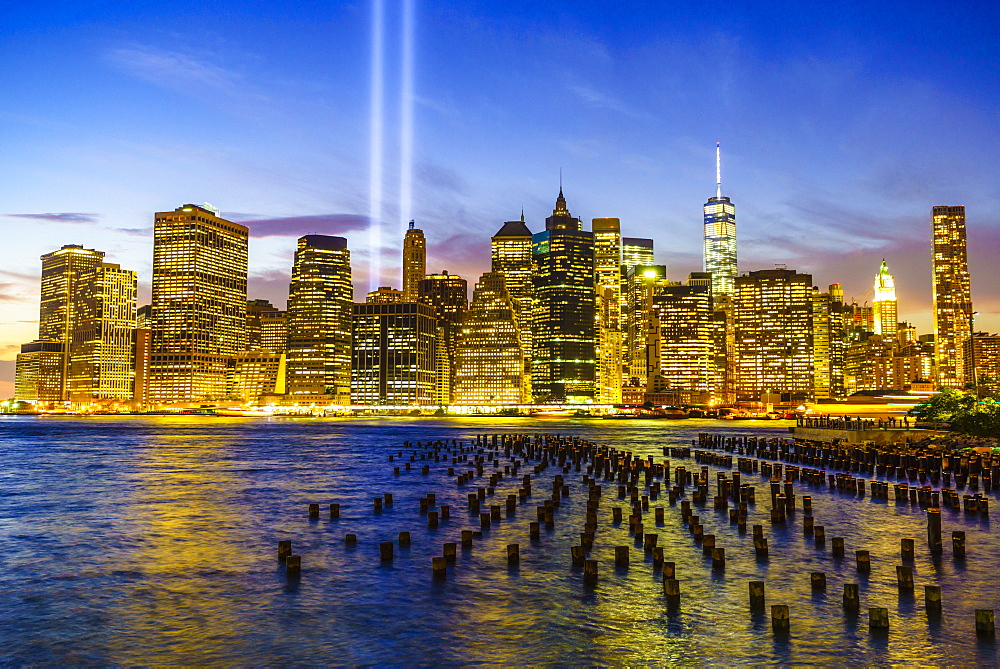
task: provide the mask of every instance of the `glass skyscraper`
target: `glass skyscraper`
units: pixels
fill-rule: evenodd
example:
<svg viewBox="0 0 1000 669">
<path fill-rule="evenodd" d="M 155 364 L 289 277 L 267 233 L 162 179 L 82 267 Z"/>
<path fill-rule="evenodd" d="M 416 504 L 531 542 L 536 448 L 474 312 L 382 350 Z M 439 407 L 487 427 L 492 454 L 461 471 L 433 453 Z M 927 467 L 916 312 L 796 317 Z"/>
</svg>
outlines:
<svg viewBox="0 0 1000 669">
<path fill-rule="evenodd" d="M 717 188 L 716 195 L 710 198 L 704 206 L 704 270 L 713 274 L 712 285 L 713 298 L 717 301 L 731 299 L 734 292 L 734 282 L 737 275 L 737 254 L 735 208 L 729 197 L 723 196 L 721 189 L 721 173 L 720 148 L 717 142 Z"/>
<path fill-rule="evenodd" d="M 939 387 L 962 387 L 965 382 L 963 351 L 966 341 L 971 337 L 973 326 L 973 317 L 966 245 L 966 223 L 964 206 L 934 206 L 932 212 L 933 254 L 933 284 L 934 294 L 933 307 L 935 338 L 935 352 Z"/>
</svg>

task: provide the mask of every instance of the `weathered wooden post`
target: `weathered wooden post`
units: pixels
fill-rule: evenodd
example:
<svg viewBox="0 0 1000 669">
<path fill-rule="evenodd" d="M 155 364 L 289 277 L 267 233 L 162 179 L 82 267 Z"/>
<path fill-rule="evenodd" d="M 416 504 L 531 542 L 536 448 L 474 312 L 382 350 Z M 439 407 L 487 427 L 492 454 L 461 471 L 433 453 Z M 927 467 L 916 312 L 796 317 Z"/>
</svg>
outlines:
<svg viewBox="0 0 1000 669">
<path fill-rule="evenodd" d="M 889 626 L 889 617 L 887 608 L 877 607 L 871 607 L 869 610 L 869 624 L 870 630 L 877 631 L 888 630 Z"/>
<path fill-rule="evenodd" d="M 529 523 L 529 538 L 532 540 L 538 540 L 540 537 L 540 522 L 534 521 Z"/>
<path fill-rule="evenodd" d="M 826 591 L 826 576 L 824 572 L 811 572 L 810 580 L 812 589 L 814 591 Z"/>
<path fill-rule="evenodd" d="M 447 561 L 445 557 L 432 557 L 432 571 L 434 576 L 439 578 L 446 576 L 447 568 Z"/>
<path fill-rule="evenodd" d="M 941 587 L 936 585 L 925 585 L 925 608 L 928 615 L 940 615 L 942 607 Z"/>
<path fill-rule="evenodd" d="M 278 541 L 278 559 L 279 563 L 284 563 L 287 556 L 292 554 L 292 541 Z"/>
<path fill-rule="evenodd" d="M 664 592 L 667 604 L 669 608 L 674 609 L 678 608 L 680 604 L 680 592 L 679 581 L 674 578 L 668 578 L 664 577 L 663 584 Z"/>
<path fill-rule="evenodd" d="M 671 579 L 675 578 L 676 571 L 674 562 L 664 562 L 662 566 L 662 574 L 664 579 Z"/>
<path fill-rule="evenodd" d="M 752 611 L 765 611 L 765 581 L 751 581 L 749 584 L 750 607 Z"/>
<path fill-rule="evenodd" d="M 581 544 L 580 546 L 571 546 L 571 559 L 573 566 L 579 566 L 583 565 L 586 558 L 586 550 Z"/>
<path fill-rule="evenodd" d="M 913 561 L 915 552 L 914 545 L 914 540 L 911 538 L 903 538 L 901 541 L 901 558 L 904 560 Z"/>
<path fill-rule="evenodd" d="M 725 565 L 726 561 L 725 556 L 725 549 L 721 547 L 715 547 L 712 552 L 713 570 L 717 572 L 725 570 Z"/>
<path fill-rule="evenodd" d="M 308 509 L 309 517 L 312 519 L 319 517 L 319 503 L 312 503 L 314 504 L 309 504 Z"/>
<path fill-rule="evenodd" d="M 898 590 L 908 592 L 914 589 L 913 575 L 911 566 L 897 565 L 896 569 L 897 575 Z"/>
<path fill-rule="evenodd" d="M 356 545 L 357 541 L 357 535 L 352 533 L 353 534 L 345 534 L 345 544 L 349 546 Z"/>
<path fill-rule="evenodd" d="M 869 551 L 865 550 L 857 550 L 856 554 L 857 572 L 869 573 L 871 568 Z"/>
<path fill-rule="evenodd" d="M 515 565 L 519 563 L 519 544 L 507 544 L 507 556 L 509 565 Z"/>
<path fill-rule="evenodd" d="M 845 553 L 845 546 L 843 537 L 834 537 L 832 540 L 832 555 L 835 557 L 844 557 Z"/>
<path fill-rule="evenodd" d="M 300 575 L 301 567 L 301 556 L 295 555 L 289 555 L 285 558 L 286 574 L 289 577 L 296 577 Z"/>
<path fill-rule="evenodd" d="M 995 621 L 994 610 L 980 609 L 975 610 L 975 622 L 977 635 L 983 637 L 995 637 Z"/>
<path fill-rule="evenodd" d="M 629 566 L 629 548 L 626 544 L 625 546 L 615 546 L 615 566 L 620 568 Z"/>
<path fill-rule="evenodd" d="M 953 551 L 953 557 L 956 559 L 964 559 L 966 554 L 966 537 L 964 531 L 952 531 Z"/>
<path fill-rule="evenodd" d="M 392 542 L 380 542 L 379 546 L 380 552 L 380 558 L 382 562 L 391 562 L 393 559 L 393 548 L 394 546 Z"/>
<path fill-rule="evenodd" d="M 599 564 L 597 560 L 585 560 L 584 565 L 584 582 L 591 585 L 596 583 L 598 579 L 598 568 Z"/>
<path fill-rule="evenodd" d="M 941 527 L 941 512 L 940 508 L 927 508 L 927 523 L 928 543 L 931 553 L 936 555 L 941 554 L 942 550 Z"/>
<path fill-rule="evenodd" d="M 339 519 L 340 515 L 340 504 L 330 504 L 330 519 Z"/>
<path fill-rule="evenodd" d="M 825 543 L 825 526 L 816 525 L 813 530 L 814 543 L 818 546 L 823 546 Z"/>
<path fill-rule="evenodd" d="M 473 530 L 461 530 L 461 544 L 463 548 L 467 549 L 472 547 L 473 541 Z"/>
<path fill-rule="evenodd" d="M 855 583 L 845 583 L 843 593 L 843 606 L 845 610 L 850 613 L 858 613 L 860 609 L 860 602 L 859 585 Z"/>
<path fill-rule="evenodd" d="M 406 547 L 410 545 L 411 541 L 411 537 L 409 532 L 403 531 L 398 533 L 398 542 L 401 547 Z"/>
<path fill-rule="evenodd" d="M 772 621 L 772 629 L 775 634 L 783 634 L 788 632 L 790 628 L 789 609 L 788 605 L 771 605 Z"/>
</svg>

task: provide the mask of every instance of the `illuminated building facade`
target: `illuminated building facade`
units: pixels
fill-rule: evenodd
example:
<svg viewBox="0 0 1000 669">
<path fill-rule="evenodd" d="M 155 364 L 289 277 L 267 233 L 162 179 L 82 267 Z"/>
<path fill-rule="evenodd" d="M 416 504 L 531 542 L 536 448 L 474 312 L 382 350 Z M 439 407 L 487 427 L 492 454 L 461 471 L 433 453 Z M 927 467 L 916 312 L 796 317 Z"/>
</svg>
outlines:
<svg viewBox="0 0 1000 669">
<path fill-rule="evenodd" d="M 287 312 L 277 309 L 268 300 L 258 299 L 247 302 L 247 350 L 259 351 L 263 350 L 275 353 L 284 353 L 286 348 L 288 335 L 287 326 Z"/>
<path fill-rule="evenodd" d="M 457 341 L 454 371 L 453 403 L 460 405 L 482 405 L 519 404 L 525 401 L 525 381 L 523 369 L 523 359 L 517 311 L 506 289 L 504 277 L 499 272 L 484 273 L 474 288 L 472 303 L 465 315 Z"/>
<path fill-rule="evenodd" d="M 581 229 L 580 220 L 570 215 L 561 188 L 553 215 L 546 219 L 546 229 L 532 236 L 532 273 L 534 296 L 532 327 L 533 360 L 532 365 L 532 394 L 535 402 L 591 402 L 595 399 L 597 327 L 593 233 Z"/>
<path fill-rule="evenodd" d="M 349 251 L 344 237 L 321 235 L 307 235 L 299 238 L 293 264 L 288 303 L 288 333 L 286 363 L 286 391 L 293 400 L 307 401 L 311 398 L 345 406 L 351 402 L 351 332 L 354 302 Z"/>
<path fill-rule="evenodd" d="M 117 264 L 104 263 L 82 274 L 72 299 L 75 303 L 69 355 L 68 393 L 70 402 L 89 403 L 107 401 L 127 402 L 133 399 L 133 390 L 135 362 L 134 338 L 136 318 L 136 299 L 137 277 L 134 271 L 121 269 Z"/>
<path fill-rule="evenodd" d="M 897 389 L 902 391 L 902 386 L 896 386 L 896 377 L 894 370 L 893 342 L 885 340 L 881 335 L 869 334 L 856 341 L 851 342 L 847 349 L 845 363 L 845 381 L 848 395 L 861 391 L 890 390 Z"/>
<path fill-rule="evenodd" d="M 150 401 L 155 403 L 178 402 L 195 402 L 223 398 L 226 394 L 230 355 L 246 349 L 246 317 L 248 228 L 220 217 L 216 211 L 187 203 L 171 212 L 156 212 L 154 220 L 152 299 L 153 344 L 150 359 Z"/>
<path fill-rule="evenodd" d="M 593 218 L 592 223 L 595 252 L 595 278 L 598 316 L 598 356 L 597 385 L 598 401 L 602 403 L 621 403 L 622 370 L 622 353 L 623 343 L 621 309 L 622 266 L 620 223 L 618 218 Z"/>
<path fill-rule="evenodd" d="M 63 390 L 62 386 L 64 357 L 62 344 L 55 341 L 38 340 L 21 345 L 15 364 L 15 400 L 44 403 L 60 402 L 63 398 Z"/>
<path fill-rule="evenodd" d="M 654 246 L 653 239 L 626 237 L 621 238 L 621 256 L 622 267 L 621 272 L 623 279 L 630 268 L 640 265 L 654 265 Z"/>
<path fill-rule="evenodd" d="M 885 259 L 883 259 L 878 273 L 875 278 L 874 285 L 873 313 L 874 333 L 880 335 L 887 339 L 894 339 L 898 325 L 897 302 L 893 276 L 888 270 Z"/>
<path fill-rule="evenodd" d="M 862 305 L 852 302 L 848 307 L 848 324 L 851 331 L 857 333 L 874 333 L 875 328 L 874 313 L 874 307 L 870 306 L 866 303 Z"/>
<path fill-rule="evenodd" d="M 402 260 L 403 264 L 402 271 L 402 302 L 416 302 L 419 295 L 419 284 L 426 274 L 426 242 L 423 231 L 415 227 L 414 221 L 411 220 L 403 241 Z"/>
<path fill-rule="evenodd" d="M 436 399 L 439 405 L 448 405 L 453 403 L 452 388 L 454 381 L 454 367 L 458 336 L 465 313 L 468 308 L 468 292 L 467 281 L 462 277 L 444 272 L 427 276 L 419 283 L 419 302 L 430 307 L 438 321 L 437 350 L 435 356 Z"/>
<path fill-rule="evenodd" d="M 402 303 L 403 291 L 387 286 L 380 286 L 374 291 L 369 292 L 366 296 L 366 303 L 373 304 L 395 304 Z"/>
<path fill-rule="evenodd" d="M 843 303 L 844 296 L 841 284 L 832 284 L 825 293 L 813 287 L 812 298 L 814 369 L 814 399 L 841 399 L 846 396 L 845 375 L 845 358 L 847 342 L 846 322 L 847 310 Z"/>
<path fill-rule="evenodd" d="M 491 239 L 491 271 L 504 277 L 507 292 L 511 299 L 517 312 L 524 363 L 524 374 L 527 380 L 525 386 L 530 386 L 532 347 L 531 341 L 533 293 L 532 280 L 532 234 L 526 225 L 522 212 L 521 221 L 506 221 L 501 228 Z"/>
<path fill-rule="evenodd" d="M 974 383 L 978 387 L 980 395 L 1000 393 L 1000 335 L 979 332 L 967 339 L 964 345 L 963 358 L 965 367 L 964 374 L 967 383 Z"/>
<path fill-rule="evenodd" d="M 264 349 L 240 351 L 233 355 L 230 362 L 229 397 L 238 399 L 245 404 L 257 404 L 264 395 L 279 395 L 285 393 L 286 357 L 284 353 Z M 292 399 L 304 399 L 300 397 Z"/>
<path fill-rule="evenodd" d="M 689 282 L 688 286 L 670 285 L 660 287 L 651 299 L 650 319 L 656 336 L 649 347 L 655 370 L 655 383 L 646 385 L 649 391 L 669 394 L 671 404 L 707 404 L 711 401 L 716 384 L 715 338 L 711 287 Z"/>
<path fill-rule="evenodd" d="M 435 392 L 435 359 L 438 324 L 433 310 L 424 304 L 416 303 L 388 304 L 354 304 L 353 331 L 352 404 L 400 406 L 437 404 Z"/>
<path fill-rule="evenodd" d="M 668 285 L 665 265 L 650 265 L 629 266 L 625 278 L 626 294 L 626 305 L 624 323 L 624 334 L 626 345 L 627 384 L 633 386 L 646 387 L 649 376 L 657 371 L 657 365 L 649 349 L 656 345 L 655 328 L 651 329 L 650 317 L 654 298 Z"/>
<path fill-rule="evenodd" d="M 764 393 L 787 395 L 787 402 L 807 400 L 813 392 L 812 276 L 787 269 L 773 269 L 746 273 L 736 278 L 734 308 L 737 396 L 740 401 L 759 401 Z"/>
<path fill-rule="evenodd" d="M 735 208 L 729 197 L 723 196 L 721 189 L 721 168 L 719 143 L 717 146 L 717 189 L 715 197 L 710 197 L 704 207 L 704 270 L 713 274 L 713 294 L 716 299 L 729 298 L 734 294 L 734 283 L 737 276 L 737 252 Z"/>
<path fill-rule="evenodd" d="M 92 280 L 94 270 L 102 265 L 105 253 L 77 245 L 66 245 L 58 250 L 41 256 L 42 266 L 39 323 L 39 341 L 58 342 L 62 353 L 59 368 L 59 377 L 55 382 L 60 389 L 58 400 L 69 400 L 69 370 L 73 336 L 79 317 L 76 310 L 80 303 L 76 298 L 86 281 Z"/>
<path fill-rule="evenodd" d="M 934 206 L 932 212 L 933 252 L 933 308 L 938 386 L 960 388 L 965 384 L 965 366 L 962 354 L 966 341 L 971 335 L 973 327 L 972 320 L 973 316 L 966 244 L 966 219 L 964 206 Z"/>
</svg>

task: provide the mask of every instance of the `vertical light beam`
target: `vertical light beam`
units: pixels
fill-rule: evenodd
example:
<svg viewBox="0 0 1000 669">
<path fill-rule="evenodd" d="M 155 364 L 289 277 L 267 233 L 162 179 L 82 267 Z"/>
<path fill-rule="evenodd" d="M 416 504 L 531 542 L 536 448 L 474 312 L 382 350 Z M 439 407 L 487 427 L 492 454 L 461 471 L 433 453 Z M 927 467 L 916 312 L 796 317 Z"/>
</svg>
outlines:
<svg viewBox="0 0 1000 669">
<path fill-rule="evenodd" d="M 381 283 L 381 260 L 382 244 L 381 229 L 383 186 L 383 153 L 384 47 L 384 0 L 373 0 L 372 10 L 371 57 L 370 125 L 370 158 L 369 229 L 369 291 L 375 291 Z"/>
<path fill-rule="evenodd" d="M 412 218 L 413 138 L 414 92 L 414 66 L 415 0 L 402 0 L 402 27 L 400 121 L 400 201 L 399 211 L 401 235 L 405 233 L 409 222 Z"/>
<path fill-rule="evenodd" d="M 720 142 L 717 142 L 716 159 L 717 185 L 717 191 L 716 198 L 722 198 L 721 189 L 721 153 Z"/>
</svg>

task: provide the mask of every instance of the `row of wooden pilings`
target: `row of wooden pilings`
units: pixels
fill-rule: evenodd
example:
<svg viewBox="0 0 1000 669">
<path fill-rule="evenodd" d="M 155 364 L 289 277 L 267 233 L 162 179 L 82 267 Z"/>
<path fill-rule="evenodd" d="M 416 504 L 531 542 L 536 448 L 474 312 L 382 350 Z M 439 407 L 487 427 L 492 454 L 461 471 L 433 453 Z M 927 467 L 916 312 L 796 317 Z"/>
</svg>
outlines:
<svg viewBox="0 0 1000 669">
<path fill-rule="evenodd" d="M 448 473 L 461 488 L 486 475 L 486 467 L 492 465 L 488 486 L 468 495 L 469 514 L 479 516 L 480 530 L 461 530 L 461 545 L 467 549 L 495 523 L 501 521 L 501 505 L 491 505 L 488 513 L 480 511 L 483 503 L 506 476 L 515 476 L 527 462 L 535 463 L 532 474 L 523 474 L 517 492 L 506 495 L 507 517 L 515 515 L 517 507 L 532 497 L 532 478 L 551 466 L 562 467 L 563 475 L 586 466 L 583 482 L 589 487 L 587 510 L 580 545 L 570 547 L 572 569 L 582 568 L 584 584 L 593 585 L 599 578 L 598 560 L 586 559 L 594 544 L 602 489 L 595 476 L 618 482 L 618 498 L 629 496 L 632 506 L 628 531 L 652 558 L 654 570 L 662 572 L 664 598 L 669 609 L 677 609 L 682 601 L 675 562 L 666 561 L 656 534 L 644 532 L 643 515 L 661 493 L 662 482 L 675 481 L 666 493 L 672 507 L 691 485 L 691 500 L 681 500 L 681 515 L 704 556 L 712 558 L 713 570 L 725 571 L 726 553 L 713 534 L 706 535 L 690 504 L 706 505 L 708 494 L 708 466 L 696 474 L 679 465 L 672 473 L 669 459 L 657 464 L 652 457 L 640 458 L 630 452 L 599 446 L 579 439 L 547 435 L 480 435 L 473 446 L 454 441 L 417 444 L 405 466 L 418 460 L 450 463 Z M 714 506 L 717 511 L 729 510 L 730 524 L 745 532 L 749 508 L 756 503 L 755 487 L 741 481 L 741 473 L 763 471 L 766 463 L 740 462 L 740 471 L 718 472 Z M 551 497 L 536 507 L 537 520 L 529 524 L 529 539 L 538 541 L 542 524 L 552 530 L 561 498 L 569 497 L 570 489 L 561 474 L 554 475 Z M 786 480 L 782 491 L 780 479 L 771 481 L 771 523 L 784 523 L 796 510 L 792 480 Z M 450 519 L 450 507 L 442 506 L 435 512 L 436 497 L 432 492 L 420 500 L 419 511 L 428 517 L 428 529 L 436 529 L 438 521 Z M 432 574 L 441 579 L 456 560 L 457 543 L 444 543 L 442 555 L 431 558 Z M 815 525 L 811 512 L 811 497 L 803 496 L 803 530 L 821 546 L 825 541 L 824 527 Z M 279 559 L 283 561 L 290 578 L 301 574 L 301 557 L 291 554 L 291 542 L 279 542 Z M 857 584 L 845 583 L 843 604 L 848 612 L 861 610 Z M 775 604 L 771 609 L 775 632 L 789 629 L 789 607 Z M 758 559 L 768 559 L 767 544 L 762 525 L 754 525 L 753 546 Z M 752 609 L 761 611 L 764 604 L 764 582 L 752 581 L 749 586 Z M 940 586 L 924 586 L 928 614 L 940 609 Z M 899 564 L 896 575 L 901 590 L 913 589 L 912 567 Z M 871 608 L 869 618 L 873 630 L 888 624 L 887 609 Z M 992 611 L 977 611 L 977 631 L 992 634 Z M 940 549 L 940 513 L 937 509 L 936 544 L 933 520 L 929 520 L 928 537 L 931 550 Z M 614 547 L 616 569 L 630 566 L 628 545 Z M 392 495 L 388 492 L 372 502 L 374 514 L 393 506 Z M 713 465 L 732 466 L 732 461 L 719 462 L 716 454 L 695 451 L 695 458 Z M 514 566 L 520 562 L 520 543 L 507 544 L 507 563 Z M 870 557 L 867 551 L 855 551 L 859 573 L 870 570 Z M 953 552 L 956 558 L 964 556 L 964 533 L 953 533 Z M 393 561 L 393 542 L 379 542 L 381 561 Z M 825 573 L 809 574 L 813 589 L 826 588 Z M 913 540 L 903 539 L 901 549 L 903 560 L 912 559 Z M 674 457 L 690 457 L 690 448 L 663 449 Z M 843 538 L 833 537 L 833 555 L 843 557 Z M 622 523 L 622 507 L 612 507 L 612 525 Z M 664 524 L 664 507 L 654 508 L 656 525 Z M 409 532 L 400 532 L 397 539 L 400 546 L 410 545 Z M 330 504 L 330 519 L 340 517 L 340 504 Z M 319 518 L 319 504 L 309 505 L 310 518 Z M 348 545 L 358 542 L 354 534 L 344 537 Z M 404 457 L 402 451 L 388 458 L 391 463 Z M 456 475 L 456 469 L 467 463 L 471 468 Z M 429 475 L 429 465 L 423 465 L 421 475 Z M 500 456 L 509 462 L 500 469 Z M 803 481 L 813 475 L 803 470 Z M 728 510 L 730 499 L 738 506 Z"/>
</svg>

